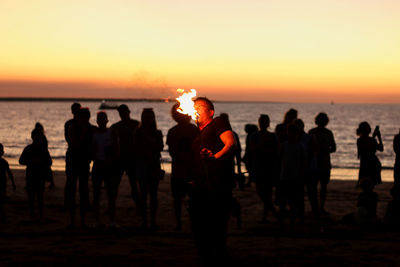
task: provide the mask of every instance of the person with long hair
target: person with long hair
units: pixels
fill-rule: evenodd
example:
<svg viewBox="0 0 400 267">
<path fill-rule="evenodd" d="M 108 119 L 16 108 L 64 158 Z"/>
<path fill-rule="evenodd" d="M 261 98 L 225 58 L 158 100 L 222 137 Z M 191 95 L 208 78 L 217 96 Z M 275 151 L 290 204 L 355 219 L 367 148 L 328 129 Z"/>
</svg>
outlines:
<svg viewBox="0 0 400 267">
<path fill-rule="evenodd" d="M 160 160 L 161 156 L 161 152 L 163 149 L 163 141 L 162 132 L 157 129 L 155 114 L 152 108 L 144 108 L 141 117 L 141 121 L 133 136 L 133 140 L 137 155 L 136 166 L 136 176 L 139 182 L 141 195 L 140 199 L 141 211 L 143 220 L 142 227 L 146 229 L 148 227 L 147 212 L 147 195 L 150 194 L 150 227 L 153 231 L 158 228 L 156 224 L 157 196 L 158 187 L 162 172 Z"/>
</svg>

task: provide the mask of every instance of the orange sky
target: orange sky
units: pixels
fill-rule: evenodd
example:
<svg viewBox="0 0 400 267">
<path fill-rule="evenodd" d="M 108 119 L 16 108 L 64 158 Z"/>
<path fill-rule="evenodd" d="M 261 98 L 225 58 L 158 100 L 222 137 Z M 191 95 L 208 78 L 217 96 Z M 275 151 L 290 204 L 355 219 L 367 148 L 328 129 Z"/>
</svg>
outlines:
<svg viewBox="0 0 400 267">
<path fill-rule="evenodd" d="M 81 97 L 171 97 L 176 88 L 196 88 L 199 94 L 220 100 L 315 102 L 400 103 L 400 15 L 400 2 L 392 0 L 351 0 L 344 1 L 311 0 L 299 1 L 289 0 L 255 1 L 233 0 L 191 2 L 178 0 L 164 1 L 159 0 L 139 1 L 126 0 L 108 1 L 65 1 L 2 0 L 0 4 L 0 54 L 0 96 Z"/>
</svg>

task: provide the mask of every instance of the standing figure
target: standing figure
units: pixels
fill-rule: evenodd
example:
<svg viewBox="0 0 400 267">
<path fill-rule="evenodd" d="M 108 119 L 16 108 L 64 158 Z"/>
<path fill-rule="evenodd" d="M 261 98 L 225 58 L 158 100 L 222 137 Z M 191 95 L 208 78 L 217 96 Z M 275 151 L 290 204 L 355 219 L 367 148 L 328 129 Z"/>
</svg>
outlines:
<svg viewBox="0 0 400 267">
<path fill-rule="evenodd" d="M 360 123 L 358 128 L 356 132 L 359 137 L 357 140 L 357 145 L 358 157 L 360 161 L 359 175 L 358 186 L 361 178 L 367 178 L 371 179 L 374 185 L 382 183 L 381 178 L 381 164 L 376 154 L 376 150 L 383 152 L 384 149 L 381 137 L 381 134 L 379 130 L 379 126 L 376 126 L 372 136 L 372 137 L 368 135 L 371 133 L 371 128 L 368 122 L 365 121 Z M 376 137 L 378 140 L 377 142 Z"/>
<path fill-rule="evenodd" d="M 200 97 L 195 100 L 194 107 L 198 114 L 197 124 L 200 132 L 194 141 L 192 147 L 192 157 L 193 161 L 192 166 L 193 175 L 192 192 L 190 206 L 190 213 L 192 224 L 193 233 L 202 259 L 214 264 L 226 256 L 226 245 L 227 225 L 231 208 L 232 198 L 232 171 L 234 150 L 236 146 L 235 139 L 230 126 L 227 122 L 219 117 L 214 119 L 214 107 L 211 101 L 204 97 Z"/>
<path fill-rule="evenodd" d="M 250 136 L 254 133 L 258 131 L 258 129 L 257 125 L 253 124 L 246 124 L 244 129 L 247 135 L 246 136 L 246 143 L 245 152 L 242 160 L 245 164 L 245 167 L 247 171 L 248 175 L 248 181 L 245 186 L 250 188 L 251 184 L 251 183 L 255 181 L 255 179 L 253 171 L 253 156 L 251 152 L 250 145 Z"/>
<path fill-rule="evenodd" d="M 118 225 L 115 222 L 115 209 L 116 199 L 120 176 L 117 173 L 115 160 L 118 152 L 117 147 L 116 138 L 111 130 L 107 128 L 108 118 L 106 112 L 99 112 L 97 115 L 97 120 L 98 128 L 93 133 L 92 141 L 93 157 L 92 177 L 93 193 L 93 207 L 96 223 L 96 228 L 100 227 L 100 210 L 101 188 L 103 182 L 104 182 L 107 190 L 108 201 L 109 209 L 108 209 L 110 220 L 110 227 L 114 228 Z"/>
<path fill-rule="evenodd" d="M 268 128 L 270 124 L 269 116 L 265 114 L 261 114 L 259 118 L 259 131 L 250 136 L 250 145 L 251 153 L 253 156 L 253 172 L 255 176 L 256 190 L 264 205 L 264 211 L 261 219 L 261 223 L 266 223 L 268 212 L 272 211 L 275 216 L 278 217 L 277 211 L 276 211 L 272 201 L 272 197 L 273 187 L 277 185 L 278 179 L 278 142 L 275 134 L 268 131 Z"/>
<path fill-rule="evenodd" d="M 181 214 L 182 200 L 187 193 L 188 187 L 188 183 L 190 176 L 190 150 L 193 142 L 198 133 L 198 128 L 194 125 L 190 123 L 191 117 L 183 114 L 182 114 L 177 111 L 179 104 L 174 104 L 171 110 L 172 118 L 178 123 L 168 131 L 166 142 L 169 148 L 169 153 L 172 159 L 171 184 L 172 193 L 174 201 L 174 207 L 176 219 L 176 230 L 181 230 Z"/>
<path fill-rule="evenodd" d="M 283 122 L 277 125 L 275 129 L 275 133 L 278 139 L 278 144 L 280 145 L 284 142 L 288 140 L 288 125 L 292 123 L 296 120 L 298 115 L 298 111 L 292 108 L 286 112 L 284 118 Z"/>
<path fill-rule="evenodd" d="M 43 125 L 39 122 L 36 122 L 35 127 L 35 129 L 37 129 L 41 131 L 43 135 L 44 140 L 43 141 L 44 145 L 48 150 L 48 141 L 46 137 Z M 49 188 L 54 188 L 55 184 L 54 183 L 54 178 L 53 173 L 51 167 L 49 167 L 48 172 L 48 173 L 46 176 L 46 182 L 48 182 L 50 183 Z"/>
<path fill-rule="evenodd" d="M 136 206 L 137 210 L 139 214 L 139 194 L 135 168 L 136 164 L 135 159 L 135 148 L 133 145 L 133 136 L 134 132 L 139 125 L 138 121 L 130 118 L 130 110 L 127 105 L 123 104 L 118 107 L 118 112 L 121 119 L 120 121 L 112 125 L 111 128 L 116 134 L 118 138 L 119 148 L 119 156 L 118 160 L 119 166 L 119 175 L 121 179 L 124 172 L 127 174 L 131 189 L 131 196 Z"/>
<path fill-rule="evenodd" d="M 281 160 L 279 192 L 280 198 L 279 202 L 280 206 L 279 216 L 280 218 L 280 226 L 283 227 L 284 223 L 285 212 L 286 205 L 289 204 L 290 210 L 290 221 L 292 225 L 294 223 L 298 213 L 302 214 L 302 209 L 304 206 L 304 177 L 306 154 L 304 147 L 299 141 L 299 128 L 294 124 L 289 124 L 287 128 L 288 140 L 282 143 L 279 151 Z"/>
<path fill-rule="evenodd" d="M 134 134 L 133 140 L 137 155 L 136 168 L 136 175 L 139 181 L 141 196 L 140 204 L 143 221 L 142 225 L 145 230 L 148 226 L 147 213 L 147 195 L 150 194 L 150 228 L 154 230 L 158 228 L 156 224 L 157 198 L 158 184 L 159 186 L 160 176 L 162 172 L 160 163 L 161 153 L 160 153 L 163 149 L 163 143 L 162 132 L 157 129 L 155 115 L 153 109 L 149 108 L 144 108 L 141 117 L 141 122 Z"/>
<path fill-rule="evenodd" d="M 400 182 L 400 131 L 399 134 L 395 135 L 393 142 L 393 149 L 396 155 L 395 159 L 394 170 L 394 182 L 395 184 L 399 184 Z"/>
<path fill-rule="evenodd" d="M 2 223 L 6 223 L 6 217 L 4 209 L 4 205 L 6 193 L 6 186 L 7 186 L 6 182 L 7 174 L 12 183 L 13 189 L 15 191 L 16 191 L 16 187 L 13 176 L 8 163 L 3 157 L 4 153 L 4 148 L 2 144 L 0 142 L 0 219 Z"/>
<path fill-rule="evenodd" d="M 312 199 L 316 198 L 318 182 L 320 183 L 320 210 L 323 214 L 325 211 L 325 203 L 327 192 L 327 186 L 330 180 L 331 169 L 331 165 L 330 154 L 336 152 L 336 145 L 333 134 L 326 126 L 329 122 L 329 119 L 326 113 L 320 112 L 315 118 L 315 123 L 317 126 L 309 131 L 309 134 L 313 137 L 312 146 L 312 153 L 313 175 L 307 184 L 307 189 L 310 199 L 312 203 Z"/>
<path fill-rule="evenodd" d="M 70 164 L 69 169 L 70 175 L 67 179 L 68 204 L 70 212 L 70 227 L 73 228 L 75 224 L 75 198 L 77 186 L 77 182 L 79 179 L 80 207 L 80 212 L 81 226 L 86 228 L 85 221 L 86 212 L 89 207 L 89 196 L 88 181 L 90 173 L 90 164 L 91 160 L 93 127 L 89 122 L 90 118 L 90 112 L 88 108 L 81 108 L 79 111 L 76 123 L 71 124 L 68 130 L 68 137 L 70 141 L 70 158 L 69 160 Z"/>
<path fill-rule="evenodd" d="M 242 151 L 239 136 L 236 132 L 232 130 L 232 132 L 234 136 L 236 144 L 236 147 L 234 153 L 234 160 L 235 160 L 233 168 L 234 183 L 236 184 L 237 181 L 240 190 L 243 190 L 245 185 L 244 182 L 245 182 L 245 178 L 241 170 L 241 164 L 242 160 L 241 153 Z M 229 117 L 230 116 L 226 113 L 221 113 L 220 116 L 222 119 L 226 120 L 228 124 L 230 124 Z M 236 166 L 236 174 L 235 171 L 235 164 Z"/>
<path fill-rule="evenodd" d="M 66 152 L 65 163 L 66 183 L 64 189 L 64 208 L 66 209 L 68 206 L 68 198 L 69 194 L 68 190 L 69 190 L 68 186 L 70 183 L 71 177 L 73 177 L 73 173 L 71 163 L 71 158 L 72 150 L 71 141 L 69 135 L 69 128 L 70 128 L 72 124 L 76 124 L 78 120 L 78 116 L 81 105 L 78 103 L 73 103 L 71 106 L 71 111 L 73 115 L 73 118 L 67 121 L 64 126 L 64 136 L 65 140 L 67 143 L 68 147 Z"/>
<path fill-rule="evenodd" d="M 46 178 L 49 169 L 52 164 L 52 160 L 45 144 L 43 132 L 38 129 L 34 129 L 31 134 L 32 144 L 31 144 L 24 148 L 19 160 L 19 163 L 26 166 L 26 180 L 27 190 L 29 201 L 31 219 L 34 220 L 34 207 L 35 197 L 37 198 L 37 202 L 39 211 L 39 221 L 44 223 L 44 204 L 43 197 Z"/>
</svg>

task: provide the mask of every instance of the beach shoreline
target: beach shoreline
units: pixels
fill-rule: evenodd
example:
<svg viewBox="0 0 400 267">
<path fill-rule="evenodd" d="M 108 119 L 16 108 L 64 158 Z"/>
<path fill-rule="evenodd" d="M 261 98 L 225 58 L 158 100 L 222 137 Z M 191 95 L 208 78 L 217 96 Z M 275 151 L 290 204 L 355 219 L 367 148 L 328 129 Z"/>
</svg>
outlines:
<svg viewBox="0 0 400 267">
<path fill-rule="evenodd" d="M 331 171 L 331 180 L 341 180 L 358 181 L 358 168 L 343 168 L 333 167 Z M 55 171 L 64 172 L 65 170 L 65 159 L 53 159 L 53 164 L 52 168 L 54 172 Z M 383 182 L 393 182 L 393 169 L 382 169 L 381 174 Z M 9 163 L 11 168 L 15 170 L 24 170 L 26 166 L 19 165 L 17 158 L 12 158 L 4 157 Z M 171 162 L 163 162 L 162 167 L 169 175 L 171 172 Z M 242 170 L 246 170 L 244 166 L 242 166 Z"/>
</svg>

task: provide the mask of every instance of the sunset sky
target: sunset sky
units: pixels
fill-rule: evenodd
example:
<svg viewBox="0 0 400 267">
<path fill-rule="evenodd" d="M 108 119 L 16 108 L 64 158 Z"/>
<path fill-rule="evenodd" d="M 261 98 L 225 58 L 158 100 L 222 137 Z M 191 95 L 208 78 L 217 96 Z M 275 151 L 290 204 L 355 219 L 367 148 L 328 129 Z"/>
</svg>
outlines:
<svg viewBox="0 0 400 267">
<path fill-rule="evenodd" d="M 80 0 L 1 0 L 0 5 L 0 97 L 16 96 L 121 98 L 150 97 L 164 98 L 173 96 L 177 88 L 196 88 L 199 94 L 217 100 L 313 102 L 400 103 L 400 1 L 394 0 L 221 0 L 186 1 L 182 0 L 149 0 L 145 1 L 127 0 Z"/>
</svg>

